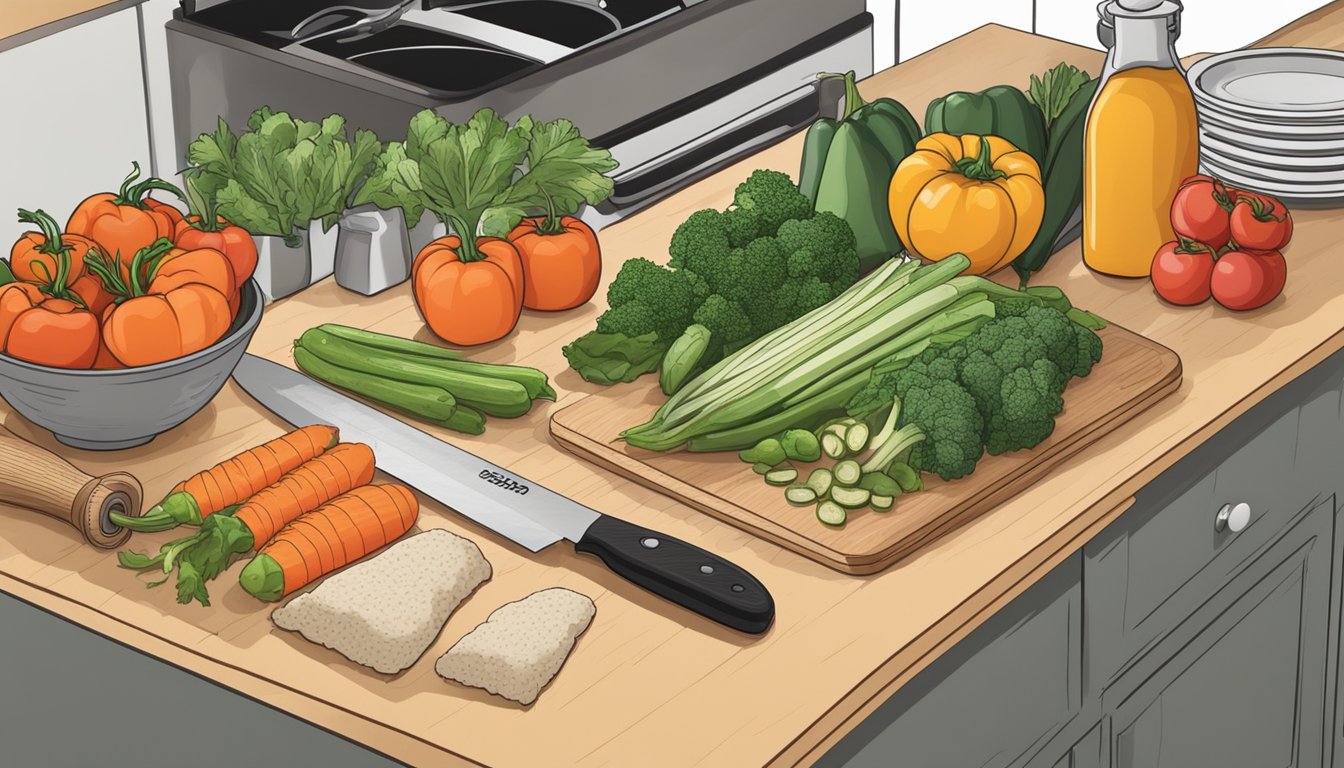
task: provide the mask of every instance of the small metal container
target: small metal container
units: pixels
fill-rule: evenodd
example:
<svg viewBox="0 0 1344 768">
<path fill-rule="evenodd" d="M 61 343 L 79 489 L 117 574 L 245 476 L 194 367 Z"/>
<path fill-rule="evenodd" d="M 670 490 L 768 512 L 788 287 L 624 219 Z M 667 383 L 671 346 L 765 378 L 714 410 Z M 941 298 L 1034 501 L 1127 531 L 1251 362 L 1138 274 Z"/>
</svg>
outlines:
<svg viewBox="0 0 1344 768">
<path fill-rule="evenodd" d="M 254 236 L 258 254 L 258 261 L 254 276 L 268 302 L 297 293 L 311 284 L 311 253 L 309 239 L 306 232 L 299 232 L 300 244 L 292 247 L 286 243 L 285 238 L 277 236 Z"/>
<path fill-rule="evenodd" d="M 371 206 L 363 206 L 346 213 L 339 221 L 334 269 L 336 282 L 344 288 L 365 295 L 373 295 L 406 281 L 410 276 L 412 257 L 411 236 L 407 229 L 402 209 L 381 210 Z"/>
<path fill-rule="evenodd" d="M 1097 7 L 1099 18 L 1097 28 L 1098 39 L 1107 50 L 1111 49 L 1114 45 L 1114 16 L 1108 7 L 1112 0 L 1102 0 Z M 1180 15 L 1178 14 L 1169 25 L 1170 39 L 1173 45 L 1180 35 Z M 1181 0 L 1175 0 L 1176 4 L 1183 7 Z"/>
</svg>

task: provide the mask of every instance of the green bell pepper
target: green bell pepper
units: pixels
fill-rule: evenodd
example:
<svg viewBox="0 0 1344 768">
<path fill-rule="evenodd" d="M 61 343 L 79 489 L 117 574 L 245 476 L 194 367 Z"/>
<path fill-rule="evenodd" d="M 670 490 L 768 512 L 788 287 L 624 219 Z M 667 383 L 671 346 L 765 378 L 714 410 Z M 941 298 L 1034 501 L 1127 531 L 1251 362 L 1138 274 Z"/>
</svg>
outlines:
<svg viewBox="0 0 1344 768">
<path fill-rule="evenodd" d="M 1057 241 L 1068 221 L 1081 204 L 1083 189 L 1083 162 L 1085 129 L 1088 113 L 1099 84 L 1099 79 L 1092 79 L 1076 90 L 1051 126 L 1045 163 L 1042 166 L 1046 204 L 1041 225 L 1036 236 L 1023 253 L 1011 264 L 1025 287 L 1032 274 L 1044 266 L 1053 253 Z"/>
<path fill-rule="evenodd" d="M 885 98 L 866 103 L 858 92 L 854 71 L 843 74 L 821 74 L 819 79 L 840 78 L 845 81 L 845 114 L 838 120 L 822 118 L 810 127 L 805 138 L 798 186 L 817 211 L 829 211 L 844 219 L 854 231 L 861 270 L 866 271 L 905 249 L 894 229 L 888 208 L 888 186 L 898 164 L 912 153 L 921 135 L 919 124 L 900 102 Z"/>
<path fill-rule="evenodd" d="M 1031 155 L 1044 169 L 1048 148 L 1046 128 L 1041 110 L 1029 101 L 1022 91 L 1012 86 L 1000 85 L 978 93 L 954 92 L 929 104 L 925 120 L 926 133 L 970 134 L 999 136 Z"/>
<path fill-rule="evenodd" d="M 8 262 L 4 260 L 0 260 L 0 286 L 16 281 L 16 278 L 11 269 Z"/>
</svg>

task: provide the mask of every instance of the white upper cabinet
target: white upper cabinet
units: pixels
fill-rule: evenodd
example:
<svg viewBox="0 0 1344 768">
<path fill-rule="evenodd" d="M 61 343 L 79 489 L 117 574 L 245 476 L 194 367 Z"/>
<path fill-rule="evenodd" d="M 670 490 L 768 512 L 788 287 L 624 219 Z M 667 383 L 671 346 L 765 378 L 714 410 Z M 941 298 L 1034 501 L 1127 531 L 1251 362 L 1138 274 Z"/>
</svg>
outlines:
<svg viewBox="0 0 1344 768">
<path fill-rule="evenodd" d="M 986 24 L 995 23 L 1029 32 L 1033 29 L 1033 0 L 900 0 L 897 6 L 899 11 L 898 44 L 897 52 L 900 60 L 905 61 Z M 1068 0 L 1072 2 L 1086 2 L 1086 0 Z"/>
<path fill-rule="evenodd" d="M 132 7 L 0 52 L 0 101 L 13 109 L 0 120 L 0 180 L 0 245 L 7 257 L 9 245 L 28 227 L 16 221 L 17 208 L 44 209 L 63 225 L 74 207 L 89 194 L 115 190 L 137 160 L 146 176 L 150 170 L 150 149 L 137 9 Z"/>
<path fill-rule="evenodd" d="M 144 62 L 152 156 L 156 175 L 180 185 L 180 179 L 176 173 L 185 166 L 185 159 L 178 154 L 175 144 L 166 32 L 165 26 L 179 4 L 178 0 L 148 0 L 140 6 L 140 12 L 144 45 Z"/>
</svg>

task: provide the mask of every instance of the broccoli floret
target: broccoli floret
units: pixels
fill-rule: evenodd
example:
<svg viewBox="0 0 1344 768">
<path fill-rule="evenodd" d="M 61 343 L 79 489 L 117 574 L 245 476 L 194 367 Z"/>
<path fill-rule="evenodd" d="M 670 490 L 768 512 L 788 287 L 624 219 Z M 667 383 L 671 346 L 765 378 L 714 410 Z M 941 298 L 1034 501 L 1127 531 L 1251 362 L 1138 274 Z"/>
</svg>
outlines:
<svg viewBox="0 0 1344 768">
<path fill-rule="evenodd" d="M 692 320 L 710 330 L 710 342 L 702 359 L 706 361 L 715 361 L 743 346 L 755 338 L 752 334 L 751 323 L 739 304 L 717 294 L 708 297 L 695 312 Z"/>
<path fill-rule="evenodd" d="M 967 353 L 960 366 L 959 380 L 976 401 L 978 408 L 982 414 L 993 414 L 1000 408 L 1003 371 L 988 354 L 978 349 Z"/>
<path fill-rule="evenodd" d="M 694 284 L 685 272 L 669 270 L 642 259 L 632 259 L 624 264 L 607 292 L 611 308 L 598 319 L 598 331 L 605 333 L 621 333 L 633 337 L 652 332 L 657 334 L 660 343 L 669 344 L 681 335 L 689 324 L 698 303 Z"/>
<path fill-rule="evenodd" d="M 983 422 L 974 400 L 968 392 L 956 382 L 943 379 L 929 379 L 910 387 L 901 399 L 902 419 L 905 423 L 918 425 L 925 435 L 925 440 L 915 445 L 910 455 L 910 465 L 916 469 L 935 473 L 945 480 L 957 479 L 971 473 L 983 452 Z"/>
<path fill-rule="evenodd" d="M 1046 357 L 1056 365 L 1061 371 L 1072 372 L 1076 366 L 1077 342 L 1073 329 L 1074 323 L 1059 311 L 1042 306 L 1037 305 L 1029 307 L 1023 316 L 1029 327 L 1032 334 L 1044 344 Z"/>
<path fill-rule="evenodd" d="M 790 313 L 795 317 L 800 317 L 830 302 L 835 296 L 831 286 L 815 277 L 811 277 L 798 281 L 792 281 L 792 297 L 784 297 L 785 305 L 790 307 Z"/>
<path fill-rule="evenodd" d="M 691 269 L 694 263 L 710 263 L 715 260 L 726 256 L 730 249 L 727 229 L 723 213 L 712 209 L 703 209 L 695 212 L 677 228 L 672 237 L 669 247 L 670 259 L 669 266 L 675 269 Z"/>
<path fill-rule="evenodd" d="M 1053 387 L 1042 387 L 1031 369 L 1021 368 L 1005 374 L 1002 386 L 1002 408 L 990 418 L 986 446 L 989 453 L 995 455 L 1015 450 L 1034 447 L 1050 435 L 1054 428 L 1054 418 L 1062 409 L 1063 402 L 1059 392 Z"/>
<path fill-rule="evenodd" d="M 756 170 L 735 189 L 734 204 L 736 208 L 754 213 L 760 218 L 763 234 L 774 234 L 784 222 L 793 219 L 806 219 L 812 216 L 812 205 L 800 191 L 788 175 L 779 171 Z"/>
<path fill-rule="evenodd" d="M 728 238 L 729 245 L 733 248 L 741 248 L 759 238 L 773 235 L 773 229 L 770 229 L 756 212 L 742 209 L 730 209 L 723 214 L 724 225 Z"/>
<path fill-rule="evenodd" d="M 1072 376 L 1083 377 L 1089 375 L 1094 365 L 1101 359 L 1103 346 L 1100 338 L 1094 331 L 1074 323 L 1073 329 L 1077 343 L 1074 369 L 1070 372 Z"/>
<path fill-rule="evenodd" d="M 789 273 L 791 277 L 802 278 L 814 276 L 831 285 L 836 295 L 854 283 L 858 277 L 858 261 L 855 248 L 855 240 L 852 230 L 844 220 L 829 212 L 820 212 L 810 218 L 789 220 L 780 225 L 776 236 L 784 252 L 789 254 Z"/>
</svg>

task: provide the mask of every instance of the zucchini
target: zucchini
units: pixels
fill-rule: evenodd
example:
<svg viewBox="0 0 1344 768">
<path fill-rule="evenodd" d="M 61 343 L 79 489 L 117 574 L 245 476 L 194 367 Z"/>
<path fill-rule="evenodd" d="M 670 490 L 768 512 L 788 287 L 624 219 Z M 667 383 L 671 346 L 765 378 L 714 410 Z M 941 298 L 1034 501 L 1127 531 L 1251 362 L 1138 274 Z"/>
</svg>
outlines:
<svg viewBox="0 0 1344 768">
<path fill-rule="evenodd" d="M 795 482 L 798 477 L 798 471 L 794 468 L 789 466 L 785 466 L 768 471 L 764 476 L 766 483 L 773 485 L 782 486 L 788 485 Z"/>
<path fill-rule="evenodd" d="M 833 526 L 841 526 L 846 522 L 847 516 L 847 512 L 845 508 L 834 502 L 827 500 L 818 504 L 816 512 L 817 517 L 822 523 Z"/>
<path fill-rule="evenodd" d="M 835 487 L 831 493 L 831 500 L 843 507 L 850 509 L 856 509 L 868 505 L 871 495 L 868 491 L 860 488 L 844 487 Z"/>
<path fill-rule="evenodd" d="M 862 471 L 860 466 L 856 461 L 850 460 L 845 460 L 836 464 L 833 470 L 835 485 L 844 486 L 856 486 L 859 482 L 862 476 Z"/>
<path fill-rule="evenodd" d="M 875 510 L 881 512 L 887 511 L 893 508 L 895 500 L 893 496 L 888 496 L 872 495 L 869 501 L 870 506 Z"/>
<path fill-rule="evenodd" d="M 894 497 L 899 495 L 904 491 L 895 479 L 885 474 L 878 472 L 870 472 L 864 474 L 859 483 L 859 487 L 864 489 L 876 496 L 885 496 Z"/>
<path fill-rule="evenodd" d="M 847 453 L 847 447 L 843 438 L 830 431 L 826 431 L 822 436 L 820 442 L 821 451 L 827 457 L 833 459 L 842 459 Z"/>
<path fill-rule="evenodd" d="M 788 457 L 779 440 L 774 438 L 767 438 L 751 448 L 738 453 L 739 457 L 743 462 L 752 463 L 764 463 L 773 466 L 784 462 Z"/>
<path fill-rule="evenodd" d="M 899 462 L 894 462 L 887 468 L 886 474 L 896 481 L 902 492 L 909 493 L 922 490 L 923 486 L 919 473 L 907 464 Z"/>
<path fill-rule="evenodd" d="M 664 355 L 659 368 L 659 381 L 662 392 L 669 396 L 673 395 L 691 378 L 691 374 L 698 369 L 711 340 L 711 333 L 704 325 L 692 324 L 673 342 Z"/>
<path fill-rule="evenodd" d="M 763 462 L 755 462 L 753 465 L 753 471 L 758 474 L 765 475 L 774 469 L 775 465 Z"/>
<path fill-rule="evenodd" d="M 431 344 L 343 325 L 328 323 L 317 326 L 318 330 L 347 341 L 382 350 L 445 360 L 461 361 L 463 357 L 461 353 Z"/>
<path fill-rule="evenodd" d="M 870 431 L 868 427 L 862 423 L 857 423 L 848 428 L 844 438 L 846 446 L 850 454 L 857 454 L 863 451 L 867 447 Z"/>
<path fill-rule="evenodd" d="M 436 422 L 444 422 L 452 419 L 459 407 L 452 394 L 439 387 L 394 381 L 337 366 L 311 353 L 306 348 L 294 348 L 294 359 L 301 370 L 327 383 L 421 419 Z"/>
<path fill-rule="evenodd" d="M 318 329 L 310 329 L 301 336 L 296 345 L 334 365 L 394 381 L 435 386 L 451 392 L 456 399 L 488 415 L 509 418 L 520 416 L 530 411 L 531 400 L 524 385 L 514 381 L 466 373 L 447 368 L 434 361 L 360 345 L 339 338 Z"/>
<path fill-rule="evenodd" d="M 818 497 L 815 491 L 810 487 L 806 485 L 792 485 L 785 492 L 785 498 L 788 503 L 795 506 L 806 506 L 817 502 Z"/>
<path fill-rule="evenodd" d="M 811 472 L 805 484 L 813 490 L 817 498 L 825 498 L 829 493 L 833 485 L 834 480 L 833 473 L 829 470 L 822 468 L 818 468 Z"/>
</svg>

